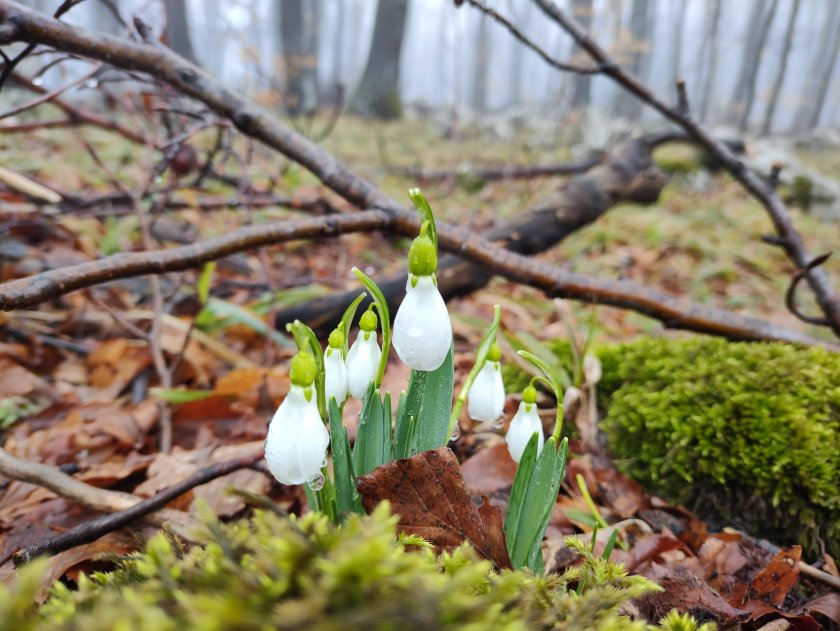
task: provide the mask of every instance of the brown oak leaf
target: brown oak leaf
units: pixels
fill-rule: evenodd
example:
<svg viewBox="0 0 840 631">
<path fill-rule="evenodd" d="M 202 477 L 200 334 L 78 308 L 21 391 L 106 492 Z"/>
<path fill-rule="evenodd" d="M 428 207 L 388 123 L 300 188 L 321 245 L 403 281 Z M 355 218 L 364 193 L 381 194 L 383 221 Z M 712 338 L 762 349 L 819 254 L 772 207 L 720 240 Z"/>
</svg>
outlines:
<svg viewBox="0 0 840 631">
<path fill-rule="evenodd" d="M 387 500 L 400 518 L 398 526 L 402 532 L 422 536 L 439 550 L 452 550 L 466 540 L 483 556 L 500 568 L 511 568 L 504 539 L 501 511 L 484 497 L 484 504 L 478 510 L 473 503 L 454 453 L 448 447 L 418 454 L 410 458 L 390 462 L 359 478 L 358 489 L 362 497 L 365 510 L 369 512 L 381 502 Z"/>
</svg>

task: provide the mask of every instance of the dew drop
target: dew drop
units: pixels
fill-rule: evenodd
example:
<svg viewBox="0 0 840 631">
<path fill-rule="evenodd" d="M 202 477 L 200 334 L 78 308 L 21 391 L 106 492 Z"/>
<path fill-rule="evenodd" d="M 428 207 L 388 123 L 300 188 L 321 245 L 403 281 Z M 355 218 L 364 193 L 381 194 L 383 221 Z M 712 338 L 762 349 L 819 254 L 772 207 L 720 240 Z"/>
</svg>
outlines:
<svg viewBox="0 0 840 631">
<path fill-rule="evenodd" d="M 321 465 L 322 468 L 327 467 L 328 463 L 328 458 L 327 460 L 326 454 L 322 460 Z"/>
<path fill-rule="evenodd" d="M 449 441 L 453 442 L 457 441 L 461 436 L 460 426 L 456 425 L 451 435 Z"/>
<path fill-rule="evenodd" d="M 97 79 L 93 78 L 91 78 L 85 82 L 85 87 L 90 89 L 94 89 L 98 87 L 99 83 Z"/>
<path fill-rule="evenodd" d="M 505 423 L 505 419 L 504 416 L 501 416 L 492 423 L 493 428 L 497 430 L 499 430 L 503 428 Z"/>
<path fill-rule="evenodd" d="M 36 86 L 41 86 L 44 82 L 44 80 L 42 76 L 38 76 L 32 79 L 32 84 Z"/>
<path fill-rule="evenodd" d="M 325 479 L 323 475 L 319 474 L 307 484 L 314 491 L 319 491 L 324 488 L 325 483 Z"/>
</svg>

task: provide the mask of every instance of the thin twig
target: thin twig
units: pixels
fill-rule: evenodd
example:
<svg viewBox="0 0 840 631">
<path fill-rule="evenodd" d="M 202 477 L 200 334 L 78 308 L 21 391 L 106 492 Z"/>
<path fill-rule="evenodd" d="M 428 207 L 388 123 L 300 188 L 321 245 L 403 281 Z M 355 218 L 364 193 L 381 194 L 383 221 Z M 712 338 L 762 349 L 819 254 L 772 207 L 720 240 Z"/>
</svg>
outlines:
<svg viewBox="0 0 840 631">
<path fill-rule="evenodd" d="M 831 252 L 816 257 L 803 268 L 799 270 L 793 275 L 785 296 L 785 303 L 790 312 L 803 321 L 812 324 L 825 326 L 829 324 L 826 318 L 820 317 L 809 316 L 800 311 L 796 302 L 796 291 L 800 282 L 807 274 L 809 270 L 813 269 L 827 261 L 831 255 Z"/>
<path fill-rule="evenodd" d="M 58 535 L 21 549 L 14 553 L 13 558 L 15 566 L 23 565 L 40 556 L 53 555 L 71 548 L 89 543 L 160 509 L 173 500 L 196 487 L 228 474 L 251 466 L 262 457 L 262 453 L 244 456 L 207 466 L 180 482 L 147 499 L 142 500 L 127 508 L 80 524 Z"/>
</svg>

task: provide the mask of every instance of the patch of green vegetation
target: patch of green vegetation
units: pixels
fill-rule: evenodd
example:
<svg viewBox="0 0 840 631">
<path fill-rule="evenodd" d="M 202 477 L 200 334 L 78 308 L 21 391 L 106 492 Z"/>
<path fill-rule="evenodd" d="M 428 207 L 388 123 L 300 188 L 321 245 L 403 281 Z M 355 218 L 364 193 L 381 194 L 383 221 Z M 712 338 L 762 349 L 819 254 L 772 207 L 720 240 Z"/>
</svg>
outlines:
<svg viewBox="0 0 840 631">
<path fill-rule="evenodd" d="M 834 556 L 840 553 L 840 354 L 820 348 L 800 348 L 780 343 L 735 343 L 713 338 L 677 339 L 641 338 L 633 342 L 596 348 L 604 372 L 599 387 L 599 402 L 606 415 L 601 424 L 619 467 L 654 491 L 671 500 L 688 504 L 705 516 L 784 543 L 799 543 L 812 553 L 820 551 L 820 539 Z M 507 365 L 502 372 L 509 392 L 527 382 L 528 376 L 515 365 Z M 563 366 L 571 367 L 568 341 L 560 339 L 549 344 Z"/>
<path fill-rule="evenodd" d="M 394 537 L 396 520 L 383 505 L 368 517 L 351 516 L 341 528 L 333 525 L 321 514 L 309 514 L 300 519 L 280 517 L 270 512 L 257 512 L 253 518 L 225 525 L 208 516 L 198 545 L 188 551 L 163 533 L 150 540 L 145 551 L 120 562 L 115 571 L 80 577 L 77 591 L 57 583 L 43 607 L 31 608 L 45 565 L 37 563 L 21 572 L 13 588 L 0 588 L 0 620 L 20 631 L 34 631 L 58 628 L 72 630 L 153 629 L 157 630 L 210 629 L 262 630 L 267 629 L 369 630 L 378 629 L 586 629 L 628 631 L 695 629 L 696 622 L 671 613 L 661 626 L 651 627 L 620 614 L 619 607 L 632 599 L 661 589 L 646 578 L 627 575 L 621 567 L 592 555 L 583 543 L 572 541 L 584 561 L 561 576 L 539 577 L 520 571 L 495 572 L 489 562 L 480 559 L 468 544 L 437 557 L 428 543 L 417 537 Z"/>
</svg>

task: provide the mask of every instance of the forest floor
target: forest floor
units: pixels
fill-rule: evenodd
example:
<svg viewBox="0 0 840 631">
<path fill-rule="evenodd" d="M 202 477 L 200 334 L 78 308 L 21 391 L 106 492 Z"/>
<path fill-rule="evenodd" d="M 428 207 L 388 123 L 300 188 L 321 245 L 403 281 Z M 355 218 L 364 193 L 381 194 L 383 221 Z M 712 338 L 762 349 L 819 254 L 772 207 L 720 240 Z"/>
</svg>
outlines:
<svg viewBox="0 0 840 631">
<path fill-rule="evenodd" d="M 349 268 L 359 266 L 376 280 L 404 263 L 409 239 L 357 234 L 318 242 L 294 242 L 220 260 L 212 281 L 214 304 L 198 305 L 199 270 L 166 275 L 160 280 L 168 313 L 159 318 L 160 346 L 174 369 L 172 388 L 161 388 L 148 335 L 153 318 L 148 277 L 114 282 L 26 310 L 0 314 L 0 399 L 12 402 L 0 414 L 8 452 L 30 460 L 61 466 L 88 484 L 148 497 L 213 462 L 260 453 L 267 418 L 288 389 L 287 362 L 294 349 L 286 336 L 266 333 L 275 311 L 299 301 L 359 286 Z M 827 331 L 798 322 L 784 307 L 784 293 L 794 270 L 784 253 L 760 239 L 773 230 L 764 211 L 730 177 L 705 170 L 691 149 L 666 145 L 655 156 L 674 173 L 655 205 L 620 205 L 539 257 L 569 270 L 637 281 L 696 301 L 767 319 L 829 340 Z M 543 133 L 520 130 L 513 142 L 479 130 L 447 131 L 426 119 L 379 125 L 343 116 L 322 145 L 400 201 L 416 182 L 397 173 L 395 167 L 451 168 L 572 162 L 571 152 Z M 110 254 L 143 249 L 138 215 L 116 207 L 52 212 L 32 206 L 24 197 L 0 188 L 1 281 Z M 155 160 L 147 148 L 120 141 L 104 131 L 41 130 L 25 136 L 0 136 L 0 163 L 60 193 L 87 198 L 115 191 L 115 178 L 131 191 L 141 186 Z M 596 342 L 624 341 L 640 334 L 664 334 L 658 322 L 622 309 L 571 304 L 561 308 L 537 291 L 496 278 L 487 288 L 449 304 L 456 340 L 456 387 L 469 368 L 472 351 L 492 316 L 492 304 L 502 305 L 504 326 L 543 342 L 566 335 L 569 322 L 560 312 L 572 313 L 579 334 L 593 322 Z M 557 187 L 560 177 L 478 183 L 453 179 L 422 186 L 439 220 L 482 231 L 539 203 Z M 208 180 L 199 191 L 182 186 L 196 174 L 177 176 L 167 170 L 155 182 L 156 187 L 171 187 L 187 208 L 163 213 L 153 231 L 157 247 L 221 235 L 242 226 L 300 216 L 301 212 L 276 207 L 200 210 L 202 198 L 237 194 L 229 185 Z M 12 575 L 11 553 L 99 514 L 29 483 L 4 481 L 0 506 L 0 574 L 7 579 Z M 224 173 L 297 198 L 325 197 L 340 208 L 346 207 L 299 166 L 278 161 L 277 154 L 237 140 L 248 163 L 222 162 Z M 292 511 L 301 509 L 302 493 L 273 484 L 263 472 L 245 469 L 200 487 L 169 506 L 191 513 L 200 497 L 225 519 L 243 513 L 245 500 L 225 494 L 228 485 L 270 495 Z M 608 515 L 630 515 L 628 504 L 651 501 L 639 488 L 605 465 L 581 455 L 572 468 L 609 490 L 594 497 Z M 733 555 L 732 536 L 713 549 L 689 545 L 661 532 L 643 546 L 618 555 L 632 566 L 669 551 L 700 555 L 704 569 L 717 573 Z M 51 565 L 50 580 L 96 567 L 91 561 L 101 552 L 130 550 L 136 543 L 125 529 L 85 546 L 58 554 Z M 468 482 L 489 495 L 511 483 L 512 468 L 492 442 L 464 464 Z M 794 221 L 813 253 L 837 248 L 837 226 L 793 207 Z M 162 412 L 174 414 L 174 451 L 169 455 L 158 452 L 156 426 Z M 828 176 L 840 158 L 840 150 L 800 156 Z M 692 515 L 662 504 L 654 509 L 683 521 L 688 532 L 703 528 Z M 210 129 L 192 139 L 201 156 L 213 145 L 215 134 Z M 756 575 L 772 561 L 772 553 L 743 559 Z M 393 364 L 385 377 L 399 392 L 407 373 Z M 554 527 L 585 530 L 586 524 L 573 520 Z M 825 266 L 831 275 L 840 278 L 840 259 Z M 466 434 L 459 454 L 477 451 Z M 581 496 L 572 494 L 563 500 L 580 509 Z M 754 622 L 769 620 L 765 609 Z"/>
</svg>

